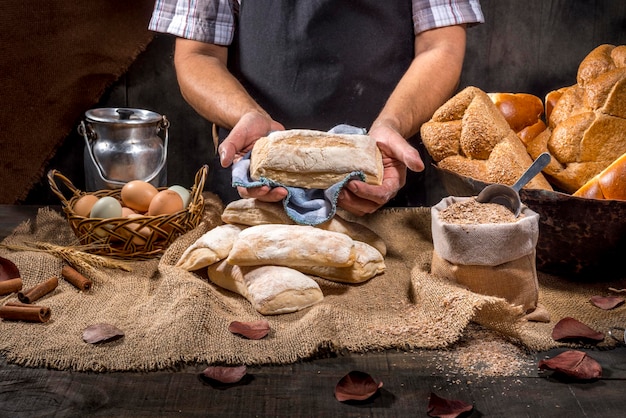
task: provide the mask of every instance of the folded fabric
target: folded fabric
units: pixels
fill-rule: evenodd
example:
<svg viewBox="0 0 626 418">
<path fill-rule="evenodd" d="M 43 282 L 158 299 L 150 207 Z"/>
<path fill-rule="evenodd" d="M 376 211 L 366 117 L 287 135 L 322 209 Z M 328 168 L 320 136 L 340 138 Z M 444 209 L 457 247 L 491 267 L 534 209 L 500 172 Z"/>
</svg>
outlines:
<svg viewBox="0 0 626 418">
<path fill-rule="evenodd" d="M 338 195 L 349 180 L 358 180 L 365 181 L 365 173 L 358 171 L 352 172 L 346 175 L 344 179 L 326 189 L 309 189 L 285 186 L 271 179 L 262 177 L 258 180 L 252 180 L 249 175 L 250 159 L 250 152 L 232 166 L 232 187 L 243 187 L 248 188 L 266 186 L 273 187 L 284 187 L 288 193 L 283 202 L 286 213 L 293 221 L 299 224 L 315 226 L 329 220 L 336 214 Z M 330 129 L 329 133 L 346 134 L 367 134 L 365 129 L 343 124 Z"/>
</svg>

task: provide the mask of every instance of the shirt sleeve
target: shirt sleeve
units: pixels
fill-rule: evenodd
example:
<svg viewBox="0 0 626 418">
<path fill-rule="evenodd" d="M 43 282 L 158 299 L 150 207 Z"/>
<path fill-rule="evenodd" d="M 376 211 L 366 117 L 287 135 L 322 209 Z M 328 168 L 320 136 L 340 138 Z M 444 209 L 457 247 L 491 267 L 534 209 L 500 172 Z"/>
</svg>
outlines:
<svg viewBox="0 0 626 418">
<path fill-rule="evenodd" d="M 221 45 L 230 45 L 233 39 L 235 27 L 234 9 L 233 0 L 156 0 L 152 15 L 148 25 L 148 29 L 156 32 L 165 33 L 188 39 Z"/>
<path fill-rule="evenodd" d="M 436 28 L 462 24 L 473 25 L 485 22 L 479 0 L 412 0 L 413 12 L 413 22 L 415 34 Z"/>
</svg>

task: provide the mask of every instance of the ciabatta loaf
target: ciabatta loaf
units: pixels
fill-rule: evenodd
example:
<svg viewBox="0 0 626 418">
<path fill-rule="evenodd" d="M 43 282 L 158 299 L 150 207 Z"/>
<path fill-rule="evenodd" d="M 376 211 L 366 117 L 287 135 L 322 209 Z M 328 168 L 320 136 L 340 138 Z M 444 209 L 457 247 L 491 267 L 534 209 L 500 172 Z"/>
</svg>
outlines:
<svg viewBox="0 0 626 418">
<path fill-rule="evenodd" d="M 230 265 L 224 261 L 209 266 L 207 272 L 210 280 L 218 286 L 239 294 L 248 300 L 257 311 L 264 315 L 274 315 L 295 312 L 313 305 L 323 300 L 323 293 L 315 280 L 296 270 L 290 268 L 277 266 L 243 267 Z"/>
<path fill-rule="evenodd" d="M 306 265 L 311 266 L 319 266 L 347 267 L 353 264 L 356 256 L 353 240 L 346 234 L 324 230 L 310 226 L 297 225 L 268 224 L 249 227 L 240 232 L 228 256 L 227 261 L 230 265 L 251 266 L 267 265 L 296 266 Z"/>
<path fill-rule="evenodd" d="M 365 182 L 377 185 L 382 184 L 383 173 L 382 156 L 373 138 L 367 135 L 347 134 L 336 134 L 313 130 L 295 129 L 294 130 L 276 131 L 256 141 L 250 157 L 250 177 L 254 180 L 258 180 L 262 177 L 275 181 L 286 186 L 305 188 L 325 189 L 341 181 L 352 172 L 359 171 L 365 174 Z"/>
<path fill-rule="evenodd" d="M 235 200 L 227 205 L 224 210 L 221 217 L 224 222 L 231 224 L 237 224 L 251 226 L 270 224 L 285 224 L 294 225 L 295 223 L 286 213 L 281 202 L 265 202 L 252 198 Z M 384 256 L 387 250 L 384 240 L 375 232 L 360 223 L 349 221 L 337 214 L 329 220 L 316 226 L 318 228 L 331 231 L 344 233 L 356 241 L 362 241 L 374 247 Z"/>
</svg>

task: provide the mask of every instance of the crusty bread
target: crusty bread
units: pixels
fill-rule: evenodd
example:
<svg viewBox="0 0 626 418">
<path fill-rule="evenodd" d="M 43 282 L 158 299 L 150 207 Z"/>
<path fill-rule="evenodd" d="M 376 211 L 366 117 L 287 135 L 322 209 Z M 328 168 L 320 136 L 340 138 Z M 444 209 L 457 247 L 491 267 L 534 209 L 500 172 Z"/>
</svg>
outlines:
<svg viewBox="0 0 626 418">
<path fill-rule="evenodd" d="M 304 273 L 324 278 L 332 281 L 350 283 L 362 283 L 384 272 L 386 268 L 383 255 L 373 247 L 363 242 L 355 241 L 355 251 L 356 255 L 354 263 L 350 266 L 346 267 L 316 266 L 294 266 L 294 268 Z"/>
<path fill-rule="evenodd" d="M 354 241 L 348 236 L 342 233 L 323 230 L 312 226 L 268 224 L 249 227 L 240 232 L 227 258 L 228 263 L 232 265 L 248 266 L 269 265 L 295 266 L 306 265 L 322 265 L 338 267 L 347 267 L 352 265 L 355 259 Z"/>
<path fill-rule="evenodd" d="M 574 196 L 597 199 L 605 199 L 626 200 L 626 152 L 585 184 L 573 194 Z"/>
<path fill-rule="evenodd" d="M 488 94 L 476 87 L 467 87 L 453 97 L 436 111 L 431 119 L 421 126 L 421 137 L 429 153 L 440 168 L 446 169 L 462 175 L 486 182 L 513 185 L 531 164 L 532 160 L 524 144 L 511 127 Z M 529 188 L 553 190 L 543 175 L 538 174 L 524 187 Z"/>
<path fill-rule="evenodd" d="M 359 171 L 365 173 L 365 182 L 377 185 L 382 184 L 383 173 L 382 156 L 374 139 L 367 135 L 343 134 L 334 134 L 313 130 L 295 129 L 284 131 L 277 131 L 257 140 L 253 148 L 250 159 L 250 175 L 253 180 L 258 180 L 262 177 L 275 181 L 286 186 L 306 188 L 325 189 L 343 180 L 352 172 Z"/>
<path fill-rule="evenodd" d="M 257 311 L 264 315 L 274 315 L 295 312 L 311 306 L 323 300 L 323 293 L 315 280 L 296 270 L 290 268 L 277 266 L 243 267 L 230 265 L 224 261 L 209 266 L 207 272 L 210 280 L 218 286 L 239 294 L 248 300 Z"/>
<path fill-rule="evenodd" d="M 251 226 L 270 224 L 281 224 L 294 225 L 295 223 L 286 213 L 281 202 L 265 202 L 252 198 L 235 200 L 227 205 L 222 214 L 222 220 L 227 223 Z M 362 241 L 374 247 L 384 256 L 387 250 L 385 242 L 378 234 L 360 223 L 349 221 L 337 214 L 329 220 L 314 227 L 330 231 L 344 233 L 356 241 Z"/>
<path fill-rule="evenodd" d="M 590 52 L 580 63 L 577 75 L 577 84 L 559 89 L 546 95 L 546 102 L 550 101 L 551 110 L 547 115 L 547 130 L 527 142 L 527 150 L 533 158 L 544 152 L 549 152 L 552 156 L 552 162 L 543 171 L 554 185 L 566 192 L 573 193 L 578 191 L 619 157 L 626 152 L 626 46 L 617 46 L 605 44 L 599 46 Z M 590 184 L 585 189 L 590 196 L 597 196 Z"/>
<path fill-rule="evenodd" d="M 189 271 L 194 271 L 227 258 L 238 235 L 245 226 L 225 224 L 215 227 L 204 234 L 185 250 L 177 262 L 176 266 Z"/>
</svg>

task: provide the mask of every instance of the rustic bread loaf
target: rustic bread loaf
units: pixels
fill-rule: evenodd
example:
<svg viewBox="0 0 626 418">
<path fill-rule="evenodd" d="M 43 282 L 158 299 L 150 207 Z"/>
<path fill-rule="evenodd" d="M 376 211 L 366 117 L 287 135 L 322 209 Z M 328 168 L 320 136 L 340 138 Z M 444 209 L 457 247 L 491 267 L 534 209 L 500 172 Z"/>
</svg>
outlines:
<svg viewBox="0 0 626 418">
<path fill-rule="evenodd" d="M 177 262 L 176 266 L 189 271 L 197 270 L 219 261 L 228 257 L 234 242 L 244 226 L 226 224 L 215 227 L 204 234 L 185 250 Z"/>
<path fill-rule="evenodd" d="M 224 210 L 221 217 L 223 222 L 251 226 L 266 224 L 296 224 L 286 213 L 281 202 L 265 202 L 252 198 L 235 200 L 227 205 Z M 374 247 L 384 256 L 387 250 L 385 242 L 378 234 L 360 223 L 349 221 L 337 214 L 329 220 L 316 226 L 318 228 L 331 231 L 344 233 L 356 241 L 362 241 Z"/>
<path fill-rule="evenodd" d="M 317 266 L 347 267 L 353 264 L 356 256 L 353 239 L 342 233 L 328 231 L 310 226 L 298 225 L 267 224 L 249 227 L 240 232 L 227 258 L 228 263 L 232 265 L 249 266 L 269 265 L 298 266 L 304 265 Z"/>
<path fill-rule="evenodd" d="M 382 184 L 383 173 L 382 156 L 374 139 L 367 135 L 345 134 L 334 134 L 315 130 L 293 129 L 295 130 L 276 131 L 256 141 L 250 156 L 250 177 L 254 180 L 258 180 L 262 177 L 272 180 L 287 186 L 306 188 L 325 189 L 341 181 L 352 172 L 359 171 L 365 173 L 365 182 L 377 185 Z"/>
<path fill-rule="evenodd" d="M 476 87 L 467 87 L 449 100 L 435 112 L 431 120 L 422 125 L 421 132 L 422 139 L 428 151 L 439 167 L 486 182 L 512 185 L 533 162 L 524 144 L 514 131 L 487 93 Z M 524 187 L 529 188 L 553 190 L 551 186 L 540 173 Z"/>
<path fill-rule="evenodd" d="M 293 268 L 303 273 L 327 279 L 332 281 L 348 283 L 362 283 L 384 272 L 386 268 L 383 255 L 373 247 L 363 242 L 355 241 L 355 251 L 356 255 L 354 263 L 350 266 L 346 267 L 316 266 L 293 266 Z"/>
<path fill-rule="evenodd" d="M 248 300 L 257 311 L 264 315 L 274 315 L 295 312 L 313 305 L 323 300 L 323 293 L 315 280 L 296 270 L 287 267 L 275 266 L 246 267 L 234 266 L 222 261 L 208 267 L 207 272 L 210 280 L 218 286 L 239 294 Z"/>
</svg>

